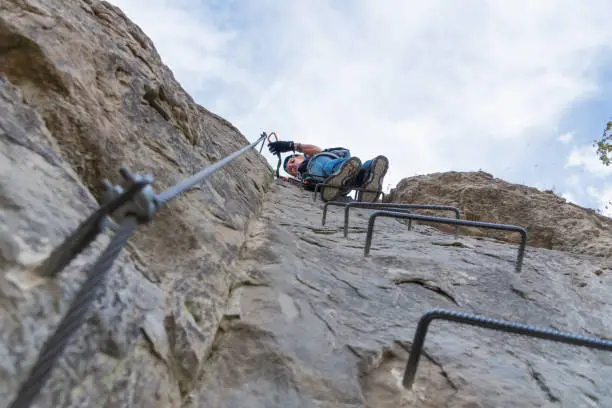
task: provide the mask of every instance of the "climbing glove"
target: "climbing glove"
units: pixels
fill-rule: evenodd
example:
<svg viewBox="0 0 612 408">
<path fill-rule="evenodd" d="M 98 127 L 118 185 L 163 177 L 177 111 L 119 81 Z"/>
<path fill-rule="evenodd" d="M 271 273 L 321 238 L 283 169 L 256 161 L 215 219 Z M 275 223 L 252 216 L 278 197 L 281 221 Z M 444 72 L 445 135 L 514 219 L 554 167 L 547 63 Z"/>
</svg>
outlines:
<svg viewBox="0 0 612 408">
<path fill-rule="evenodd" d="M 283 153 L 286 152 L 293 151 L 295 146 L 294 142 L 292 141 L 276 141 L 274 142 L 270 142 L 268 146 L 269 151 L 273 154 Z"/>
</svg>

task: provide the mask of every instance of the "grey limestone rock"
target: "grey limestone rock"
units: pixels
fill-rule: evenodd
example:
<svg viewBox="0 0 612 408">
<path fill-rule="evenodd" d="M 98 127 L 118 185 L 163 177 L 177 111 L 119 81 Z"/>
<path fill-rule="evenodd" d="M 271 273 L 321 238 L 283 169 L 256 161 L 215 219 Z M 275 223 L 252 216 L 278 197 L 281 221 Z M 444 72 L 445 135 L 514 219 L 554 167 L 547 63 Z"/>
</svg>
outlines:
<svg viewBox="0 0 612 408">
<path fill-rule="evenodd" d="M 408 226 L 394 219 L 378 219 L 370 257 L 362 256 L 369 210 L 353 210 L 348 238 L 342 236 L 340 208 L 331 208 L 326 225 L 321 225 L 322 203 L 292 184 L 272 181 L 272 169 L 263 157 L 252 150 L 163 208 L 149 224 L 141 226 L 124 249 L 97 295 L 90 314 L 57 362 L 33 407 L 157 407 L 161 408 L 238 407 L 454 407 L 612 407 L 612 354 L 438 321 L 432 323 L 413 389 L 405 390 L 400 384 L 419 317 L 432 308 L 444 308 L 610 339 L 611 269 L 601 251 L 576 254 L 534 245 L 527 248 L 522 274 L 514 274 L 517 245 L 484 237 L 454 236 L 426 225 Z M 110 240 L 110 229 L 55 278 L 39 278 L 35 271 L 40 262 L 98 206 L 104 177 L 116 183 L 120 165 L 154 176 L 154 188 L 159 192 L 249 143 L 230 123 L 193 102 L 161 60 L 149 38 L 117 8 L 103 1 L 58 1 L 0 0 L 0 307 L 0 408 L 6 408 L 24 381 L 41 348 L 66 311 L 96 257 Z M 431 204 L 444 204 L 433 194 Z M 584 234 L 584 249 L 592 246 Z"/>
</svg>

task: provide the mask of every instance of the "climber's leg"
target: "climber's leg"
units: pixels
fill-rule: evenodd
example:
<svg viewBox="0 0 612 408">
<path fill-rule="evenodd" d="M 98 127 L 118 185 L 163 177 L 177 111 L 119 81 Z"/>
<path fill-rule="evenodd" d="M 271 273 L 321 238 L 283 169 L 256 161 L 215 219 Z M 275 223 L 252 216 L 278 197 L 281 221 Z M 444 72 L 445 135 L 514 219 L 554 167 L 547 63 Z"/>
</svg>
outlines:
<svg viewBox="0 0 612 408">
<path fill-rule="evenodd" d="M 333 170 L 333 172 L 325 181 L 325 185 L 321 192 L 322 201 L 331 201 L 342 195 L 344 195 L 349 191 L 354 182 L 354 179 L 361 166 L 361 160 L 355 156 L 348 159 L 335 159 L 338 160 L 343 160 L 330 166 L 329 170 Z M 345 188 L 336 188 L 338 187 L 347 187 Z"/>
<path fill-rule="evenodd" d="M 371 160 L 366 161 L 359 172 L 356 178 L 355 185 L 367 190 L 382 191 L 382 183 L 388 169 L 389 164 L 388 159 L 384 156 L 380 155 Z M 381 193 L 358 191 L 357 198 L 358 201 L 369 202 L 375 202 Z"/>
</svg>

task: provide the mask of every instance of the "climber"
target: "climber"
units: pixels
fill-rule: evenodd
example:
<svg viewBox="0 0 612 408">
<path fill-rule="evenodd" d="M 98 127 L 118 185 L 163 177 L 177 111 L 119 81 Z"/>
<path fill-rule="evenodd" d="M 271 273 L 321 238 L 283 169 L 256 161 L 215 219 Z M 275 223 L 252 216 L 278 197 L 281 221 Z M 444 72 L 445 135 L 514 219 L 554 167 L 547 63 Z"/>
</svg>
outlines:
<svg viewBox="0 0 612 408">
<path fill-rule="evenodd" d="M 289 141 L 277 141 L 269 143 L 268 148 L 273 155 L 291 151 L 295 153 L 286 157 L 283 163 L 284 170 L 305 184 L 314 185 L 321 183 L 325 184 L 321 192 L 321 196 L 324 201 L 334 200 L 349 193 L 352 188 L 361 188 L 368 191 L 357 191 L 357 200 L 366 202 L 374 202 L 378 199 L 382 186 L 383 179 L 388 169 L 388 159 L 384 156 L 380 155 L 362 164 L 360 158 L 350 155 L 350 150 L 341 147 L 322 149 L 317 146 Z M 298 155 L 294 152 L 304 153 Z"/>
</svg>

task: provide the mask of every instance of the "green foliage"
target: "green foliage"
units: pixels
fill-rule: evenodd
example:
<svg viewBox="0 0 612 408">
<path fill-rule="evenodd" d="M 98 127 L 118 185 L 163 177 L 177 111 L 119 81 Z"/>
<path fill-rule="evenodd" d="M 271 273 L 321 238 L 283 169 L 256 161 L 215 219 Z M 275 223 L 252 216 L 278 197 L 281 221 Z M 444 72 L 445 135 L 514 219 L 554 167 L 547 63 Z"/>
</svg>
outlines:
<svg viewBox="0 0 612 408">
<path fill-rule="evenodd" d="M 608 121 L 605 129 L 600 140 L 596 141 L 593 146 L 597 148 L 596 153 L 599 159 L 604 165 L 609 166 L 612 161 L 612 122 Z M 605 210 L 608 210 L 612 206 L 612 202 L 608 202 L 605 206 Z M 599 209 L 595 211 L 600 215 L 603 215 L 603 211 Z"/>
<path fill-rule="evenodd" d="M 596 141 L 593 146 L 598 148 L 597 149 L 596 153 L 599 159 L 604 165 L 609 166 L 612 160 L 612 122 L 609 121 L 607 124 L 605 129 L 600 140 Z"/>
</svg>

